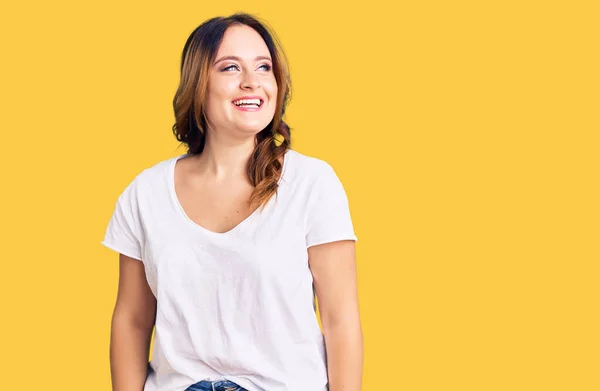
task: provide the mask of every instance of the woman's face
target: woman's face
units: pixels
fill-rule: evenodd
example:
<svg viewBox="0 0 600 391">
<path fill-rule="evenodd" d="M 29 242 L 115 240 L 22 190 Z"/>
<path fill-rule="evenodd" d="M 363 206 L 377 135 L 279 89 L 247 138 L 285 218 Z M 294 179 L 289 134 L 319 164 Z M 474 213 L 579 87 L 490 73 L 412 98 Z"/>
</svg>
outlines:
<svg viewBox="0 0 600 391">
<path fill-rule="evenodd" d="M 273 119 L 276 105 L 278 88 L 272 68 L 271 56 L 267 46 L 261 36 L 253 29 L 245 25 L 235 25 L 228 28 L 225 33 L 209 75 L 206 103 L 206 115 L 210 126 L 219 131 L 243 132 L 249 135 L 254 135 L 264 129 Z M 241 102 L 242 97 L 247 100 Z"/>
</svg>

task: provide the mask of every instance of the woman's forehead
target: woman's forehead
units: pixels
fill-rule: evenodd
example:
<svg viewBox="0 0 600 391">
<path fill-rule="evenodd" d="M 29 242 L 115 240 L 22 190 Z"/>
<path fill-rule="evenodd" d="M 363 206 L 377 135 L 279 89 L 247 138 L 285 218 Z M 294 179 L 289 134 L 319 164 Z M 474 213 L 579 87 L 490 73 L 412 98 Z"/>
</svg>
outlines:
<svg viewBox="0 0 600 391">
<path fill-rule="evenodd" d="M 239 57 L 241 60 L 252 61 L 258 56 L 265 56 L 270 58 L 269 49 L 261 36 L 255 30 L 248 26 L 242 25 L 235 25 L 228 28 L 226 31 L 221 44 L 217 53 L 217 59 L 226 56 L 232 56 Z"/>
</svg>

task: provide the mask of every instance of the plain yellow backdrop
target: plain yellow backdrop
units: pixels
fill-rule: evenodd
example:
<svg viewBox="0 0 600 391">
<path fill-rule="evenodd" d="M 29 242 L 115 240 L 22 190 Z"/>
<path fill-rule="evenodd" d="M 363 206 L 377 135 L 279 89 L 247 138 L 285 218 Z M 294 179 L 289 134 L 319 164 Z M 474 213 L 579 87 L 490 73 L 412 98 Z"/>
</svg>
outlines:
<svg viewBox="0 0 600 391">
<path fill-rule="evenodd" d="M 229 1 L 109 2 L 54 1 L 3 4 L 1 13 L 1 89 L 2 244 L 1 299 L 1 390 L 110 390 L 109 353 L 110 322 L 118 283 L 118 255 L 100 245 L 118 195 L 139 171 L 160 161 L 185 152 L 172 137 L 172 99 L 177 86 L 179 62 L 185 39 L 206 18 L 246 10 L 266 20 L 277 33 L 289 57 L 293 83 L 292 99 L 286 118 L 293 131 L 293 149 L 328 161 L 336 170 L 347 191 L 357 236 L 360 305 L 365 339 L 364 390 L 461 390 L 534 390 L 591 391 L 600 389 L 599 288 L 599 76 L 599 3 L 574 1 L 296 1 Z"/>
</svg>

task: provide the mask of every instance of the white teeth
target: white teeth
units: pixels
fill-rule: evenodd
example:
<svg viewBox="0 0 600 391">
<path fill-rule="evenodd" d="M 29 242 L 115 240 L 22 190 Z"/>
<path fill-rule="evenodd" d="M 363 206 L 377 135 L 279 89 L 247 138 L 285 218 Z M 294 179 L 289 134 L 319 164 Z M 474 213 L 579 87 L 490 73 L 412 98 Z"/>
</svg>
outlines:
<svg viewBox="0 0 600 391">
<path fill-rule="evenodd" d="M 260 106 L 260 99 L 240 99 L 242 100 L 233 101 L 234 104 L 238 106 L 243 105 L 253 105 Z"/>
</svg>

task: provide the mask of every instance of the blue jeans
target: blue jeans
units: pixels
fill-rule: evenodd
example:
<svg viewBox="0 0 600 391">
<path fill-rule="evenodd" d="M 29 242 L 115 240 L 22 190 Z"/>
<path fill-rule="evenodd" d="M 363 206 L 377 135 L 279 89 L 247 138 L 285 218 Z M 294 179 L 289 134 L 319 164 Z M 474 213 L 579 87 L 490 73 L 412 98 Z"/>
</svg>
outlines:
<svg viewBox="0 0 600 391">
<path fill-rule="evenodd" d="M 248 391 L 230 380 L 208 381 L 210 380 L 202 380 L 188 387 L 185 391 Z"/>
</svg>

